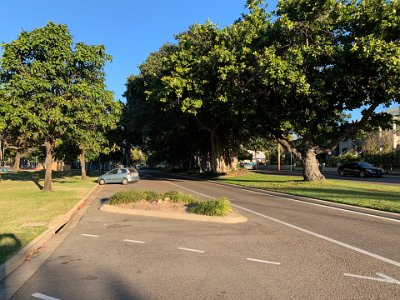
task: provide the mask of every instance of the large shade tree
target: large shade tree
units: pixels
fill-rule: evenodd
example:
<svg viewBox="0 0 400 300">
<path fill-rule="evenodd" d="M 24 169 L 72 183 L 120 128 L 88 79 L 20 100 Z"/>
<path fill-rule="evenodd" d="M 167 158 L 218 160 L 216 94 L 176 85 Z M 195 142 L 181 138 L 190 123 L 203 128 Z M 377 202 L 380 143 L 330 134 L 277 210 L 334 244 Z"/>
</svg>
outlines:
<svg viewBox="0 0 400 300">
<path fill-rule="evenodd" d="M 12 128 L 20 132 L 22 136 L 30 136 L 34 134 L 37 145 L 44 146 L 46 150 L 45 174 L 44 191 L 51 191 L 52 165 L 55 148 L 79 129 L 80 123 L 85 129 L 88 122 L 82 123 L 83 117 L 76 113 L 85 107 L 85 117 L 90 118 L 87 111 L 91 109 L 95 111 L 100 107 L 104 108 L 102 112 L 107 112 L 106 104 L 102 103 L 105 97 L 106 103 L 110 102 L 110 95 L 105 92 L 101 75 L 104 63 L 108 58 L 102 46 L 99 48 L 87 46 L 83 44 L 73 44 L 72 37 L 66 25 L 59 25 L 49 22 L 46 26 L 29 32 L 23 31 L 17 39 L 8 44 L 3 44 L 4 52 L 1 62 L 2 72 L 2 80 L 8 108 L 3 116 L 7 122 L 7 127 Z M 91 76 L 100 80 L 87 79 Z M 76 137 L 81 138 L 77 132 Z M 94 83 L 94 88 L 89 84 Z"/>
<path fill-rule="evenodd" d="M 86 157 L 93 158 L 98 157 L 101 153 L 108 154 L 111 148 L 106 137 L 106 133 L 111 130 L 115 129 L 120 118 L 122 107 L 121 103 L 114 100 L 114 94 L 110 91 L 106 90 L 104 66 L 107 61 L 111 61 L 111 56 L 106 53 L 103 45 L 94 46 L 81 43 L 77 43 L 73 55 L 73 67 L 75 70 L 74 79 L 74 83 L 72 87 L 73 103 L 74 124 L 68 132 L 70 141 L 74 142 L 78 149 L 81 166 L 82 179 L 86 179 Z"/>
<path fill-rule="evenodd" d="M 274 18 L 265 18 L 266 12 L 264 1 L 249 1 L 251 11 L 236 25 L 251 31 L 253 38 L 249 46 L 251 52 L 243 61 L 245 77 L 237 87 L 240 91 L 246 90 L 242 101 L 253 101 L 255 109 L 254 117 L 260 127 L 269 135 L 276 139 L 304 163 L 304 180 L 317 180 L 325 178 L 319 171 L 316 155 L 332 151 L 341 141 L 353 136 L 362 129 L 367 131 L 380 126 L 384 128 L 391 125 L 390 115 L 375 112 L 380 105 L 389 105 L 400 100 L 400 29 L 398 25 L 400 20 L 400 5 L 398 1 L 375 0 L 363 1 L 343 1 L 328 0 L 320 1 L 298 0 L 280 1 Z M 361 109 L 361 117 L 357 120 L 345 119 L 344 112 Z M 290 141 L 291 135 L 298 138 Z"/>
<path fill-rule="evenodd" d="M 172 52 L 162 54 L 159 60 L 162 72 L 151 72 L 153 85 L 143 76 L 139 75 L 137 83 L 142 79 L 141 93 L 165 110 L 176 108 L 195 119 L 199 127 L 209 134 L 211 163 L 216 171 L 221 151 L 219 145 L 232 150 L 237 142 L 246 143 L 250 134 L 277 140 L 304 164 L 304 180 L 319 180 L 324 178 L 318 167 L 317 155 L 330 152 L 342 141 L 357 135 L 361 130 L 367 132 L 378 127 L 384 128 L 391 127 L 391 115 L 377 112 L 378 107 L 400 102 L 400 1 L 374 0 L 324 0 L 320 1 L 300 0 L 279 1 L 277 10 L 269 15 L 263 0 L 247 0 L 249 12 L 231 26 L 221 29 L 209 22 L 203 25 L 193 25 L 188 31 L 178 35 Z M 354 110 L 361 110 L 360 119 L 351 120 L 345 115 Z"/>
<path fill-rule="evenodd" d="M 171 107 L 167 104 L 161 101 L 159 96 L 162 88 L 162 79 L 165 75 L 170 73 L 170 67 L 164 60 L 176 49 L 173 45 L 166 44 L 157 52 L 151 54 L 146 61 L 140 67 L 140 74 L 136 76 L 132 76 L 128 79 L 126 91 L 124 95 L 127 100 L 124 110 L 122 125 L 124 129 L 126 143 L 133 146 L 140 145 L 141 149 L 152 154 L 150 162 L 155 163 L 163 161 L 167 161 L 171 167 L 186 168 L 190 165 L 192 158 L 201 146 L 202 140 L 195 121 L 190 119 L 178 107 Z"/>
<path fill-rule="evenodd" d="M 242 139 L 241 130 L 243 126 L 243 120 L 240 116 L 242 111 L 233 97 L 228 97 L 231 86 L 228 82 L 231 74 L 236 72 L 235 65 L 236 58 L 228 46 L 230 37 L 228 28 L 219 29 L 217 25 L 209 22 L 203 25 L 197 24 L 190 27 L 188 31 L 176 36 L 177 43 L 176 50 L 165 59 L 171 67 L 169 73 L 162 78 L 162 88 L 159 96 L 161 101 L 165 102 L 168 106 L 177 108 L 195 120 L 199 129 L 205 132 L 208 136 L 208 148 L 210 167 L 213 172 L 222 172 L 236 167 L 236 150 Z"/>
</svg>

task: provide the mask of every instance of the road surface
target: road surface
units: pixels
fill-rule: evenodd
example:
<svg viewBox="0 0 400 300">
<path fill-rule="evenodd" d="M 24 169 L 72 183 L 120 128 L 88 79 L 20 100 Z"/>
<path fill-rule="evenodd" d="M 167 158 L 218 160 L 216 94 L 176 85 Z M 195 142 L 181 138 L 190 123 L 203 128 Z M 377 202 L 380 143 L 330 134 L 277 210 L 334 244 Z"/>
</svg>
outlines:
<svg viewBox="0 0 400 300">
<path fill-rule="evenodd" d="M 140 183 L 126 186 L 118 185 L 103 185 L 85 215 L 73 225 L 64 229 L 58 234 L 66 236 L 35 273 L 18 289 L 11 299 L 347 299 L 400 299 L 400 221 L 371 216 L 270 195 L 260 192 L 225 186 L 205 181 L 168 178 L 152 174 L 143 176 Z M 100 203 L 116 192 L 133 188 L 158 191 L 178 190 L 205 199 L 221 196 L 228 196 L 237 211 L 248 218 L 248 222 L 240 224 L 221 224 L 174 220 L 108 213 L 98 210 Z"/>
</svg>

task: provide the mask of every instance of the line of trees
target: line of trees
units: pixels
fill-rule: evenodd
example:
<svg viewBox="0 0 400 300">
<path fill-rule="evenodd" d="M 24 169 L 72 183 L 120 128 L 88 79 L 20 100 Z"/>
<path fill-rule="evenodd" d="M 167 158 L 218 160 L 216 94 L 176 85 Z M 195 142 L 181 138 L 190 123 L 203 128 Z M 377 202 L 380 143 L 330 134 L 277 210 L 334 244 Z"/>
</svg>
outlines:
<svg viewBox="0 0 400 300">
<path fill-rule="evenodd" d="M 89 45 L 82 43 L 74 43 L 71 35 L 66 25 L 49 22 L 46 26 L 28 32 L 24 30 L 19 34 L 18 38 L 10 43 L 4 43 L 0 67 L 1 84 L 0 89 L 0 133 L 3 144 L 16 151 L 16 164 L 19 165 L 19 159 L 30 152 L 41 147 L 45 148 L 45 174 L 44 191 L 51 191 L 52 163 L 57 152 L 63 154 L 68 153 L 80 158 L 82 169 L 82 178 L 86 179 L 85 160 L 87 156 L 96 156 L 109 150 L 106 133 L 115 128 L 120 117 L 122 107 L 121 103 L 114 100 L 113 93 L 106 89 L 104 67 L 106 62 L 111 61 L 111 56 L 106 53 L 103 45 Z"/>
<path fill-rule="evenodd" d="M 300 0 L 279 1 L 276 11 L 269 13 L 263 0 L 247 0 L 248 13 L 244 14 L 231 26 L 221 28 L 210 22 L 192 25 L 186 32 L 176 35 L 176 43 L 163 45 L 158 52 L 152 53 L 140 67 L 140 73 L 128 79 L 125 96 L 127 100 L 123 118 L 128 138 L 135 144 L 141 144 L 150 152 L 175 164 L 188 167 L 195 165 L 214 171 L 221 171 L 232 166 L 235 156 L 240 145 L 246 146 L 252 138 L 258 137 L 276 140 L 304 164 L 304 180 L 319 180 L 324 178 L 318 167 L 317 155 L 332 151 L 340 141 L 353 137 L 362 130 L 366 132 L 381 128 L 390 128 L 392 121 L 391 115 L 375 112 L 380 105 L 388 106 L 400 100 L 400 2 L 383 0 L 324 0 L 320 1 Z M 345 112 L 361 108 L 361 118 L 351 121 Z"/>
</svg>

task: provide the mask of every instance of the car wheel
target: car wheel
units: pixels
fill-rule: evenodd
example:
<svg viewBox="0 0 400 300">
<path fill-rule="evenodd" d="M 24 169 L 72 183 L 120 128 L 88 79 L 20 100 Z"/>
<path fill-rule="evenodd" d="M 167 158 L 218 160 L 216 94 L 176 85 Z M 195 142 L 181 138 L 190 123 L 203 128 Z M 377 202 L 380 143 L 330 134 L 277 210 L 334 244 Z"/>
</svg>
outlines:
<svg viewBox="0 0 400 300">
<path fill-rule="evenodd" d="M 105 184 L 105 180 L 104 179 L 100 179 L 99 181 L 99 185 L 104 185 Z"/>
<path fill-rule="evenodd" d="M 129 182 L 128 181 L 125 177 L 122 181 L 122 184 L 125 185 Z"/>
<path fill-rule="evenodd" d="M 339 175 L 344 177 L 345 175 L 344 169 L 343 171 L 342 169 L 339 173 Z"/>
<path fill-rule="evenodd" d="M 365 177 L 365 174 L 362 170 L 359 174 L 360 177 L 363 178 Z"/>
</svg>

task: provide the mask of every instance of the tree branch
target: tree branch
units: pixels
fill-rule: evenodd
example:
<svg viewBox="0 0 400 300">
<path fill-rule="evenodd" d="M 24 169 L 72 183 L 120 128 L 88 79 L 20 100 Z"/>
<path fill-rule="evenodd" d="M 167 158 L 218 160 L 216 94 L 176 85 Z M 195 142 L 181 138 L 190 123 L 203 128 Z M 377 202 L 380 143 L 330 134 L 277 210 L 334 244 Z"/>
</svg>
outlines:
<svg viewBox="0 0 400 300">
<path fill-rule="evenodd" d="M 282 145 L 284 147 L 291 153 L 296 157 L 294 158 L 301 159 L 302 157 L 300 151 L 298 151 L 291 141 L 290 141 L 286 138 L 285 138 L 282 137 L 277 139 L 278 143 Z"/>
<path fill-rule="evenodd" d="M 348 126 L 343 126 L 340 131 L 336 138 L 331 141 L 324 149 L 326 151 L 332 151 L 339 143 L 363 128 L 367 125 L 371 116 L 380 103 L 373 103 L 365 112 L 360 120 L 351 124 Z"/>
</svg>

